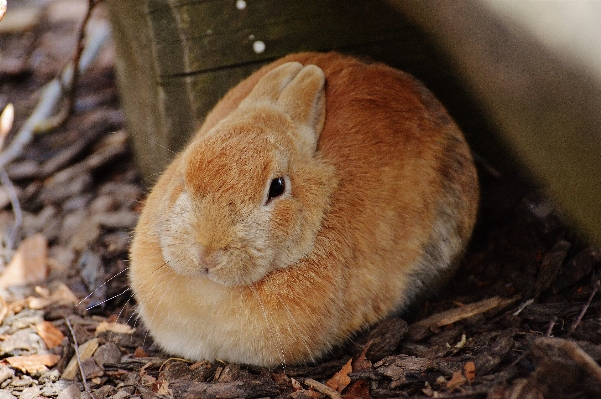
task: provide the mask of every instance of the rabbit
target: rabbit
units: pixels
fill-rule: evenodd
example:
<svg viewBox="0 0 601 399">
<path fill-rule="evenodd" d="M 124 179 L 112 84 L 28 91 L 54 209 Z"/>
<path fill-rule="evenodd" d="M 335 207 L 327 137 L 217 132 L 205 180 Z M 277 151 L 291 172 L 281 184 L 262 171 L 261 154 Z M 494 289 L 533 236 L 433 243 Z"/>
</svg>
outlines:
<svg viewBox="0 0 601 399">
<path fill-rule="evenodd" d="M 227 93 L 206 118 L 200 129 L 165 171 L 147 197 L 134 235 L 130 255 L 130 283 L 139 304 L 139 315 L 157 344 L 169 353 L 194 360 L 218 360 L 270 367 L 316 362 L 362 330 L 407 308 L 410 303 L 433 291 L 452 274 L 464 252 L 475 222 L 479 195 L 477 175 L 469 149 L 459 128 L 432 94 L 412 76 L 385 65 L 331 52 L 292 54 L 262 68 Z"/>
</svg>

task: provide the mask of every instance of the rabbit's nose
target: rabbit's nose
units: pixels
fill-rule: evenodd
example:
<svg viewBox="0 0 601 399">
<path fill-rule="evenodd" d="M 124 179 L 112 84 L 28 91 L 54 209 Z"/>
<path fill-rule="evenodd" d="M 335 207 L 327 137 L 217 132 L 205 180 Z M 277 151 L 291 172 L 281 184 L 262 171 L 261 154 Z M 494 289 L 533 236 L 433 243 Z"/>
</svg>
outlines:
<svg viewBox="0 0 601 399">
<path fill-rule="evenodd" d="M 208 271 L 213 268 L 219 264 L 220 255 L 217 251 L 207 250 L 203 245 L 198 245 L 197 254 L 197 259 L 199 264 L 203 269 Z"/>
</svg>

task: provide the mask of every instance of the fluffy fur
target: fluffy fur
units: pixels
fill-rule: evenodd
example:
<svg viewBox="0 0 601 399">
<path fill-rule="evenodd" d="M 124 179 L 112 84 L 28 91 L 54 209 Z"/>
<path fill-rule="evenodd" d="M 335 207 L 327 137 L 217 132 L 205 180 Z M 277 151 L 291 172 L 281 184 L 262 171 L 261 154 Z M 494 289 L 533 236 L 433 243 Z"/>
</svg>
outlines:
<svg viewBox="0 0 601 399">
<path fill-rule="evenodd" d="M 437 285 L 452 272 L 467 243 L 474 225 L 478 198 L 477 176 L 470 153 L 460 131 L 439 103 L 415 78 L 389 67 L 336 54 L 301 53 L 289 56 L 265 67 L 231 90 L 207 117 L 199 132 L 168 168 L 151 191 L 137 226 L 131 252 L 131 285 L 140 304 L 140 315 L 156 341 L 168 352 L 192 359 L 216 359 L 268 366 L 312 361 L 357 331 L 403 309 L 412 299 Z M 270 181 L 282 176 L 287 186 L 281 196 L 269 199 Z"/>
</svg>

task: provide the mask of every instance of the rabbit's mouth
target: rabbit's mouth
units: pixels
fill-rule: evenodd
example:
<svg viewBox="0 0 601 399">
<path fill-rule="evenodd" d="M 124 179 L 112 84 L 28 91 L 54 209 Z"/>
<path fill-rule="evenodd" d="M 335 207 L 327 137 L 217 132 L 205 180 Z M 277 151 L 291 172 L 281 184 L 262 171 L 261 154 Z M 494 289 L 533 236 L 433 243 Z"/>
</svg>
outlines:
<svg viewBox="0 0 601 399">
<path fill-rule="evenodd" d="M 271 271 L 271 267 L 254 258 L 248 254 L 242 253 L 231 253 L 236 251 L 229 250 L 219 257 L 219 262 L 215 263 L 213 267 L 207 267 L 202 264 L 199 268 L 202 275 L 211 280 L 224 286 L 232 287 L 237 286 L 249 286 L 256 283 L 264 278 Z"/>
</svg>

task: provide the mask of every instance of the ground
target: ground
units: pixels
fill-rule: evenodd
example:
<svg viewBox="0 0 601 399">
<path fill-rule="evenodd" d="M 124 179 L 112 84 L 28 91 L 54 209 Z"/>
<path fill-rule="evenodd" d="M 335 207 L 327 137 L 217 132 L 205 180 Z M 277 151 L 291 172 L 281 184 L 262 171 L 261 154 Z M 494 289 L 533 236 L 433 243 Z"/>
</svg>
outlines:
<svg viewBox="0 0 601 399">
<path fill-rule="evenodd" d="M 601 252 L 569 228 L 544 191 L 492 172 L 484 159 L 479 164 L 483 195 L 478 225 L 471 244 L 456 276 L 436 295 L 397 318 L 392 318 L 359 336 L 318 363 L 302 367 L 289 365 L 271 370 L 245 365 L 185 361 L 160 352 L 136 319 L 127 280 L 127 252 L 148 182 L 141 178 L 134 163 L 115 84 L 113 51 L 109 45 L 102 51 L 91 69 L 83 74 L 77 92 L 75 111 L 63 127 L 38 135 L 6 169 L 22 209 L 22 224 L 13 228 L 19 212 L 13 207 L 5 179 L 0 190 L 0 228 L 3 244 L 0 284 L 0 398 L 77 397 L 86 390 L 96 398 L 156 397 L 193 398 L 277 397 L 284 398 L 386 398 L 390 397 L 505 398 L 601 398 L 601 298 L 595 296 L 601 276 Z M 13 1 L 8 4 L 22 13 L 17 20 L 0 22 L 0 109 L 13 102 L 16 116 L 6 147 L 40 101 L 42 85 L 54 78 L 71 56 L 86 3 L 72 0 Z M 106 11 L 101 7 L 95 11 L 95 23 L 106 21 Z"/>
</svg>

